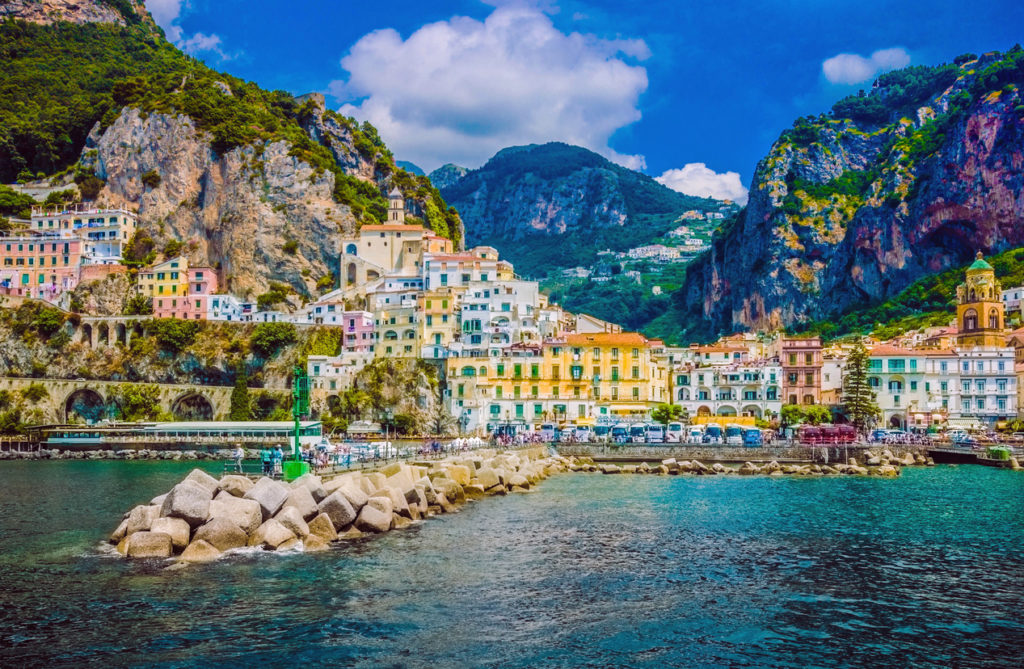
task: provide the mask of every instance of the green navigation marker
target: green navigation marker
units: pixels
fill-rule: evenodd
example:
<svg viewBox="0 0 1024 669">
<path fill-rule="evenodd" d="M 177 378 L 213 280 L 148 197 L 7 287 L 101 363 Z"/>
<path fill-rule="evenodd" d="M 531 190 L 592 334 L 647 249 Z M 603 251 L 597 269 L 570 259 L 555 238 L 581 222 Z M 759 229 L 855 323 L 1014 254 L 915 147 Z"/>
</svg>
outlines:
<svg viewBox="0 0 1024 669">
<path fill-rule="evenodd" d="M 309 412 L 309 379 L 304 370 L 295 366 L 294 371 L 292 412 L 294 420 L 293 460 L 283 463 L 282 472 L 285 481 L 292 481 L 310 472 L 309 464 L 301 459 L 300 434 L 301 429 L 300 418 Z"/>
</svg>

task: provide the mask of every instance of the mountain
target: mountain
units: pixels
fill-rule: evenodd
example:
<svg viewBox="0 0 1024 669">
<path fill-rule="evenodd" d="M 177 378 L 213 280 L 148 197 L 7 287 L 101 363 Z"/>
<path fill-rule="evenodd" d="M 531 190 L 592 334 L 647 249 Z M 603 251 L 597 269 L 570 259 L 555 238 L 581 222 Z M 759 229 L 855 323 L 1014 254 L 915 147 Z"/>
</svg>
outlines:
<svg viewBox="0 0 1024 669">
<path fill-rule="evenodd" d="M 453 185 L 464 176 L 469 171 L 468 168 L 463 167 L 450 163 L 448 163 L 430 173 L 429 177 L 434 186 L 440 189 L 443 189 Z"/>
<path fill-rule="evenodd" d="M 414 163 L 407 161 L 396 161 L 396 166 L 399 168 L 404 170 L 410 174 L 420 176 L 425 176 L 424 170 Z"/>
<path fill-rule="evenodd" d="M 799 119 L 776 142 L 757 167 L 746 209 L 724 226 L 709 252 L 690 265 L 684 286 L 672 297 L 679 317 L 694 335 L 707 336 L 743 328 L 773 328 L 832 318 L 885 301 L 922 277 L 965 264 L 977 250 L 991 253 L 1024 246 L 1024 98 L 1024 51 L 1017 45 L 1005 54 L 965 55 L 944 66 L 910 68 L 881 75 L 870 90 L 838 101 L 829 114 Z"/>
<path fill-rule="evenodd" d="M 462 222 L 427 179 L 400 169 L 374 128 L 326 109 L 322 94 L 295 97 L 283 91 L 265 91 L 254 84 L 215 71 L 170 45 L 141 4 L 123 0 L 16 0 L 0 6 L 0 59 L 5 65 L 0 84 L 0 181 L 45 179 L 51 184 L 76 188 L 83 199 L 106 205 L 127 205 L 138 209 L 141 235 L 160 248 L 172 241 L 183 242 L 192 262 L 219 266 L 230 291 L 252 298 L 267 290 L 272 280 L 287 282 L 295 292 L 294 301 L 330 286 L 341 240 L 366 223 L 385 220 L 387 203 L 384 194 L 397 185 L 409 199 L 408 210 L 440 234 L 461 243 Z"/>
<path fill-rule="evenodd" d="M 599 250 L 623 251 L 649 242 L 679 224 L 675 222 L 684 211 L 717 209 L 722 203 L 714 200 L 688 196 L 669 189 L 644 174 L 619 166 L 584 148 L 558 143 L 504 148 L 479 169 L 467 172 L 461 179 L 440 189 L 444 198 L 458 209 L 466 225 L 467 244 L 494 246 L 524 274 L 538 276 L 553 268 L 593 265 Z"/>
</svg>

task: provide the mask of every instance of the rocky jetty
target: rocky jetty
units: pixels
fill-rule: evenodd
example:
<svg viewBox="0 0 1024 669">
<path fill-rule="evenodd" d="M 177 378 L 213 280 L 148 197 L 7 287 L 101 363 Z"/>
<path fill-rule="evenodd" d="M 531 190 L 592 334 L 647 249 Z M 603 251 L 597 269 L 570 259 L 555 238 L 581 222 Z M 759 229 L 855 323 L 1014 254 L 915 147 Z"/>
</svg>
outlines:
<svg viewBox="0 0 1024 669">
<path fill-rule="evenodd" d="M 65 450 L 40 448 L 33 450 L 16 450 L 0 451 L 0 460 L 170 460 L 174 461 L 205 460 L 233 460 L 233 449 L 228 448 L 208 451 L 196 450 L 132 449 Z M 247 448 L 245 460 L 256 460 L 259 456 L 258 450 Z"/>
<path fill-rule="evenodd" d="M 264 477 L 255 481 L 241 475 L 225 475 L 219 480 L 196 468 L 168 492 L 130 510 L 108 540 L 127 558 L 173 558 L 181 564 L 211 561 L 232 550 L 250 546 L 278 552 L 293 549 L 312 551 L 328 549 L 331 543 L 400 529 L 430 516 L 452 512 L 468 500 L 527 491 L 552 474 L 565 471 L 570 463 L 563 458 L 549 457 L 544 447 L 517 451 L 498 452 L 489 450 L 432 462 L 394 463 L 374 472 L 349 472 L 327 479 L 310 474 L 288 483 Z"/>
<path fill-rule="evenodd" d="M 846 463 L 821 464 L 813 463 L 791 463 L 781 464 L 776 461 L 758 465 L 752 462 L 746 462 L 737 467 L 715 462 L 709 465 L 697 460 L 679 460 L 668 458 L 655 465 L 644 462 L 639 465 L 620 465 L 608 463 L 596 463 L 588 457 L 570 458 L 568 466 L 569 471 L 610 474 L 640 474 L 713 476 L 717 475 L 816 476 L 858 475 L 863 476 L 895 477 L 900 475 L 902 466 L 934 466 L 934 460 L 923 455 L 907 453 L 899 458 L 887 449 L 877 455 L 870 451 L 864 451 L 862 465 L 853 457 Z"/>
</svg>

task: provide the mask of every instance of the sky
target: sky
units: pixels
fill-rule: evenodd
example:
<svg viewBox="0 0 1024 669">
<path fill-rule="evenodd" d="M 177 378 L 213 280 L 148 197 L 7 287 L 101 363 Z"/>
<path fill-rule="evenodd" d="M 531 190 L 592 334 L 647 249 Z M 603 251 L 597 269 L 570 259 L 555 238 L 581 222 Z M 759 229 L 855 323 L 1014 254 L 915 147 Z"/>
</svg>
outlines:
<svg viewBox="0 0 1024 669">
<path fill-rule="evenodd" d="M 397 159 L 411 161 L 428 172 L 448 162 L 475 168 L 506 146 L 557 141 L 584 146 L 630 168 L 639 169 L 681 192 L 744 201 L 756 165 L 779 135 L 799 117 L 826 112 L 837 99 L 869 86 L 878 73 L 907 66 L 948 62 L 964 52 L 1005 51 L 1024 38 L 1024 1 L 824 0 L 647 0 L 643 2 L 616 0 L 378 0 L 374 2 L 290 0 L 144 0 L 169 39 L 212 66 L 265 87 L 295 93 L 324 92 L 330 107 L 375 125 Z"/>
</svg>

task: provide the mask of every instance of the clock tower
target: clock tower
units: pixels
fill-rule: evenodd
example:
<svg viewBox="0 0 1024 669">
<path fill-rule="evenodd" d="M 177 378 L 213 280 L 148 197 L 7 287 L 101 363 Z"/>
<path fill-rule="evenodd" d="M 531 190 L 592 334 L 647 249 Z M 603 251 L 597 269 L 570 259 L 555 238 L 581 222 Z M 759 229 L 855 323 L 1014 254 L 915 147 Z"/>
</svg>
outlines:
<svg viewBox="0 0 1024 669">
<path fill-rule="evenodd" d="M 1002 302 L 1002 291 L 1000 283 L 996 280 L 993 267 L 983 259 L 982 253 L 978 251 L 975 262 L 966 270 L 966 281 L 957 287 L 957 310 L 958 344 L 960 348 L 987 347 L 1005 347 L 1004 320 L 1004 306 Z"/>
</svg>

